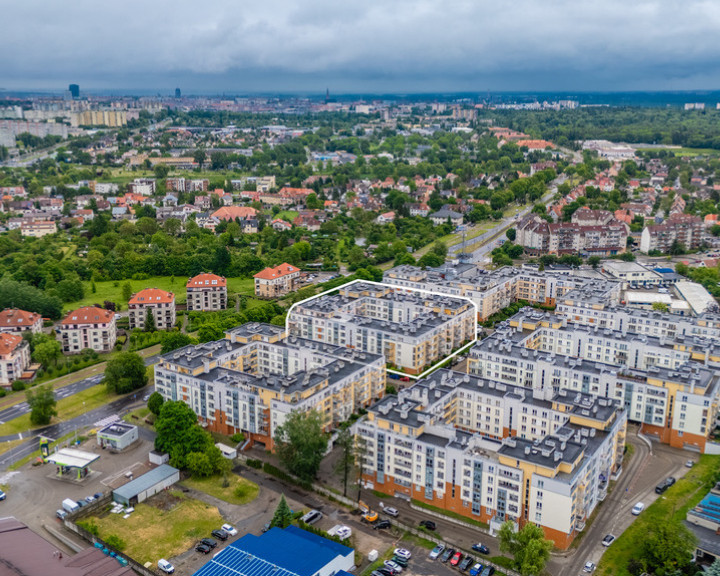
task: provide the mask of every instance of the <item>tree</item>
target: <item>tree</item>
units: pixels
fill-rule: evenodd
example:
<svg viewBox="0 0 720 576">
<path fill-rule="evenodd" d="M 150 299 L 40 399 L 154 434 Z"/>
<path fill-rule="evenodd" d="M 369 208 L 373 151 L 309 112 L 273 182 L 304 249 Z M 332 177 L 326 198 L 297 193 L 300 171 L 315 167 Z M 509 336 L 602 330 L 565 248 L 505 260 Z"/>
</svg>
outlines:
<svg viewBox="0 0 720 576">
<path fill-rule="evenodd" d="M 181 401 L 167 401 L 162 406 L 155 424 L 156 433 L 155 448 L 170 455 L 171 463 L 174 467 L 185 468 L 187 464 L 187 455 L 194 452 L 207 452 L 213 444 L 210 435 L 197 424 L 197 416 L 189 406 Z"/>
<path fill-rule="evenodd" d="M 204 149 L 198 148 L 193 151 L 193 158 L 198 165 L 201 170 L 203 165 L 206 159 L 206 153 Z"/>
<path fill-rule="evenodd" d="M 202 342 L 206 342 L 218 340 L 223 338 L 223 331 L 221 327 L 215 324 L 211 323 L 207 323 L 200 326 L 198 330 L 198 341 L 202 343 Z"/>
<path fill-rule="evenodd" d="M 277 527 L 283 529 L 287 528 L 292 523 L 293 517 L 292 512 L 287 503 L 287 502 L 283 493 L 270 523 L 270 528 Z"/>
<path fill-rule="evenodd" d="M 148 399 L 147 405 L 150 412 L 157 416 L 160 412 L 164 403 L 164 399 L 159 392 L 155 391 L 150 396 Z"/>
<path fill-rule="evenodd" d="M 128 282 L 127 282 L 123 284 L 122 291 L 123 298 L 125 301 L 129 301 L 132 295 L 132 288 L 130 283 Z"/>
<path fill-rule="evenodd" d="M 679 255 L 685 253 L 686 249 L 683 244 L 676 239 L 672 243 L 669 249 L 669 254 L 674 255 Z"/>
<path fill-rule="evenodd" d="M 151 308 L 147 308 L 144 326 L 144 332 L 155 332 L 156 328 L 154 315 Z"/>
<path fill-rule="evenodd" d="M 45 368 L 49 367 L 52 362 L 56 362 L 57 358 L 61 356 L 61 344 L 56 340 L 47 340 L 36 345 L 32 354 L 34 360 L 42 364 Z"/>
<path fill-rule="evenodd" d="M 516 238 L 516 229 L 514 228 L 509 228 L 506 232 L 506 237 L 512 242 L 514 242 Z"/>
<path fill-rule="evenodd" d="M 289 471 L 304 480 L 310 481 L 314 479 L 326 450 L 328 443 L 327 437 L 323 430 L 323 417 L 317 410 L 311 410 L 306 412 L 294 411 L 290 414 L 282 425 L 277 428 L 274 438 L 276 453 L 281 461 Z"/>
<path fill-rule="evenodd" d="M 26 396 L 27 402 L 31 410 L 30 419 L 32 425 L 45 425 L 49 424 L 53 416 L 57 416 L 56 405 L 56 401 L 51 385 L 38 387 L 35 392 L 31 389 L 26 391 Z"/>
<path fill-rule="evenodd" d="M 186 465 L 189 472 L 195 477 L 207 477 L 213 474 L 214 471 L 209 456 L 203 452 L 192 452 L 186 455 Z"/>
<path fill-rule="evenodd" d="M 662 302 L 654 302 L 652 305 L 652 309 L 656 311 L 665 312 L 669 311 L 668 310 L 668 305 Z"/>
<path fill-rule="evenodd" d="M 145 365 L 143 359 L 139 354 L 132 352 L 122 352 L 107 362 L 107 364 L 103 381 L 111 392 L 118 394 L 124 394 L 144 387 L 147 383 L 148 379 Z"/>
<path fill-rule="evenodd" d="M 645 571 L 653 573 L 661 572 L 667 574 L 679 569 L 686 567 L 696 544 L 696 537 L 684 525 L 678 522 L 668 521 L 661 523 L 650 525 L 643 535 L 638 556 L 645 563 Z"/>
<path fill-rule="evenodd" d="M 602 259 L 598 256 L 594 255 L 595 256 L 590 256 L 587 261 L 588 264 L 592 266 L 593 269 L 597 269 L 598 266 L 601 260 Z"/>
<path fill-rule="evenodd" d="M 193 339 L 186 334 L 178 331 L 173 331 L 163 334 L 162 339 L 161 354 L 165 354 L 179 348 L 189 345 L 193 343 Z"/>
<path fill-rule="evenodd" d="M 539 526 L 529 523 L 516 533 L 514 529 L 514 524 L 508 520 L 501 527 L 498 533 L 501 551 L 512 555 L 514 559 L 514 567 L 524 576 L 538 575 L 542 572 L 548 559 L 553 545 L 552 541 L 545 539 L 543 530 Z"/>
<path fill-rule="evenodd" d="M 336 464 L 336 472 L 341 476 L 343 484 L 343 496 L 347 497 L 347 488 L 351 473 L 355 466 L 356 461 L 355 438 L 354 434 L 350 431 L 349 427 L 342 427 L 338 434 L 335 444 L 340 450 L 340 457 Z"/>
<path fill-rule="evenodd" d="M 706 576 L 720 576 L 720 559 L 716 559 L 706 572 L 705 571 Z"/>
</svg>

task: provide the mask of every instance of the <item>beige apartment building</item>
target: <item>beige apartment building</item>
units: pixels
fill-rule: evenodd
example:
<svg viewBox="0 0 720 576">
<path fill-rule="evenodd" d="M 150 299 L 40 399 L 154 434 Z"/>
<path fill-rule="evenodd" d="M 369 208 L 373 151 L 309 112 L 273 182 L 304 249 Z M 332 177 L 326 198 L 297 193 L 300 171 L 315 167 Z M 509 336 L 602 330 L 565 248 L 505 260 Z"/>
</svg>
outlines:
<svg viewBox="0 0 720 576">
<path fill-rule="evenodd" d="M 255 295 L 260 298 L 277 298 L 286 295 L 296 289 L 301 273 L 301 269 L 286 263 L 284 263 L 276 267 L 268 267 L 254 275 L 255 287 Z"/>
<path fill-rule="evenodd" d="M 29 344 L 20 334 L 6 333 L 0 333 L 0 387 L 9 387 L 12 382 L 21 378 L 25 370 L 30 364 L 30 349 Z"/>
<path fill-rule="evenodd" d="M 128 303 L 129 313 L 129 321 L 130 329 L 145 329 L 145 323 L 147 316 L 147 311 L 151 310 L 154 317 L 155 325 L 158 330 L 169 330 L 174 327 L 176 319 L 175 295 L 171 292 L 166 291 L 154 288 L 148 288 L 141 291 L 132 296 Z"/>
<path fill-rule="evenodd" d="M 115 316 L 114 312 L 91 306 L 77 309 L 67 314 L 60 324 L 58 330 L 63 352 L 67 354 L 76 354 L 85 349 L 90 349 L 100 352 L 110 352 L 115 345 L 117 336 Z"/>
<path fill-rule="evenodd" d="M 227 308 L 227 280 L 223 277 L 209 273 L 204 273 L 189 279 L 186 285 L 187 293 L 187 311 L 197 310 L 206 311 L 221 310 Z"/>
<path fill-rule="evenodd" d="M 33 333 L 37 333 L 41 332 L 43 325 L 42 317 L 39 314 L 17 309 L 6 309 L 0 312 L 0 333 L 21 333 L 27 331 Z"/>
</svg>

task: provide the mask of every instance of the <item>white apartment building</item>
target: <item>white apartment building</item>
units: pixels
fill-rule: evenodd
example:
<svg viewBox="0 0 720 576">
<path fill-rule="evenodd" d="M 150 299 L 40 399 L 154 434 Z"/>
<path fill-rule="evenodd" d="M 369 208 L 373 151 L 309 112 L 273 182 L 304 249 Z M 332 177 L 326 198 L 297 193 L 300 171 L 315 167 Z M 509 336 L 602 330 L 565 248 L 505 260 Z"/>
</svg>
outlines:
<svg viewBox="0 0 720 576">
<path fill-rule="evenodd" d="M 98 352 L 110 352 L 115 345 L 117 339 L 115 316 L 114 312 L 91 306 L 92 307 L 82 307 L 67 314 L 60 324 L 58 331 L 64 353 L 69 354 L 79 353 L 85 349 L 92 349 Z"/>
<path fill-rule="evenodd" d="M 304 338 L 347 347 L 385 356 L 387 363 L 410 374 L 417 374 L 474 339 L 476 332 L 475 307 L 465 299 L 429 294 L 360 281 L 356 281 L 339 288 L 337 295 L 323 296 L 296 304 L 288 315 L 288 326 L 291 334 Z"/>
<path fill-rule="evenodd" d="M 366 487 L 397 497 L 419 500 L 498 527 L 507 519 L 521 526 L 528 522 L 538 524 L 559 548 L 567 548 L 578 533 L 584 529 L 585 521 L 606 494 L 608 481 L 617 470 L 622 458 L 626 425 L 625 413 L 612 401 L 579 394 L 554 393 L 550 390 L 533 392 L 456 372 L 439 370 L 395 396 L 388 396 L 370 409 L 366 418 L 354 425 L 355 431 L 364 442 L 363 475 Z"/>
<path fill-rule="evenodd" d="M 30 348 L 29 344 L 20 334 L 4 333 L 0 333 L 0 387 L 9 387 L 13 381 L 20 379 L 30 364 Z"/>
<path fill-rule="evenodd" d="M 166 291 L 154 288 L 148 288 L 138 292 L 132 296 L 128 303 L 129 315 L 129 323 L 130 329 L 138 328 L 145 329 L 145 323 L 147 316 L 147 311 L 151 309 L 157 330 L 169 330 L 174 327 L 176 319 L 175 295 L 171 292 Z"/>
<path fill-rule="evenodd" d="M 352 413 L 383 396 L 386 383 L 384 359 L 380 356 L 324 343 L 286 336 L 284 328 L 268 324 L 248 323 L 226 332 L 226 339 L 178 349 L 163 356 L 155 368 L 155 387 L 166 400 L 182 400 L 190 406 L 208 429 L 226 434 L 241 432 L 252 442 L 260 442 L 268 449 L 272 449 L 275 431 L 292 411 L 314 409 L 324 415 L 328 429 L 348 419 Z"/>
</svg>

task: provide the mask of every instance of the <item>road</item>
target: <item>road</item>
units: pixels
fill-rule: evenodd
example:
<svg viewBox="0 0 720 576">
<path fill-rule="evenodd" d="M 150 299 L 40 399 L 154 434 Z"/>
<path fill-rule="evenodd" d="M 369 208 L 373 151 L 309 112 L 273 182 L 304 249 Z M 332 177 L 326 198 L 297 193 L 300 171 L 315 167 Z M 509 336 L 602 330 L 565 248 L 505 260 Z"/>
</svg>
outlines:
<svg viewBox="0 0 720 576">
<path fill-rule="evenodd" d="M 105 375 L 98 374 L 54 390 L 54 396 L 58 401 L 99 384 Z M 28 413 L 30 409 L 26 401 L 0 411 L 0 424 L 7 422 Z M 150 366 L 158 361 L 159 355 L 153 355 L 144 359 L 145 366 Z M 0 438 L 2 440 L 8 438 Z"/>
<path fill-rule="evenodd" d="M 142 405 L 142 397 L 152 392 L 155 387 L 147 387 L 134 394 L 126 396 L 97 408 L 70 420 L 33 430 L 30 434 L 23 434 L 0 437 L 0 442 L 26 438 L 26 441 L 6 452 L 0 456 L 0 472 L 4 471 L 13 463 L 38 449 L 38 437 L 43 436 L 54 439 L 58 439 L 67 434 L 74 431 L 81 433 L 85 427 L 91 427 L 101 420 L 113 415 L 118 415 L 130 409 Z"/>
</svg>

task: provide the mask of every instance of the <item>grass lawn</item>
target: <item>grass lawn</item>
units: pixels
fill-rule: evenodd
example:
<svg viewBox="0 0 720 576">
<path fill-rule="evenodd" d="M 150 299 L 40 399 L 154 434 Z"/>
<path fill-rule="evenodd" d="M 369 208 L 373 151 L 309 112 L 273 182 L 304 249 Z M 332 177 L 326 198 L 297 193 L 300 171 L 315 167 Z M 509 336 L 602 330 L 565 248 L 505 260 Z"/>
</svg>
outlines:
<svg viewBox="0 0 720 576">
<path fill-rule="evenodd" d="M 649 152 L 656 152 L 663 149 L 673 153 L 676 156 L 686 156 L 709 155 L 716 155 L 720 154 L 720 150 L 705 148 L 694 148 L 678 147 L 678 148 L 668 146 L 668 147 L 643 148 L 639 148 L 638 151 Z"/>
<path fill-rule="evenodd" d="M 680 522 L 685 518 L 687 510 L 698 504 L 712 486 L 712 481 L 720 463 L 720 456 L 702 455 L 698 463 L 671 487 L 657 500 L 638 516 L 630 526 L 605 552 L 597 568 L 597 574 L 601 576 L 628 576 L 627 563 L 637 552 L 639 545 L 652 527 L 669 521 Z"/>
<path fill-rule="evenodd" d="M 299 211 L 286 210 L 284 210 L 273 216 L 271 211 L 269 216 L 273 219 L 281 219 L 288 220 L 291 222 L 299 215 Z"/>
<path fill-rule="evenodd" d="M 184 497 L 181 492 L 171 492 L 160 495 L 163 502 L 171 501 L 170 506 L 156 507 L 145 502 L 135 506 L 135 510 L 128 519 L 124 519 L 122 514 L 112 514 L 108 513 L 92 519 L 98 527 L 100 537 L 104 539 L 111 535 L 119 536 L 126 544 L 124 552 L 141 563 L 150 562 L 156 563 L 159 558 L 169 559 L 190 549 L 199 539 L 210 536 L 211 531 L 220 527 L 223 521 L 218 509 L 200 501 Z M 158 496 L 150 500 L 156 505 Z"/>
<path fill-rule="evenodd" d="M 486 530 L 488 529 L 488 524 L 482 522 L 459 514 L 454 512 L 442 509 L 417 500 L 412 500 L 413 504 L 419 507 L 427 509 L 447 517 L 456 519 L 463 522 L 481 527 Z"/>
<path fill-rule="evenodd" d="M 85 294 L 83 299 L 76 302 L 65 304 L 64 309 L 69 310 L 98 303 L 101 304 L 106 300 L 120 303 L 126 310 L 127 304 L 122 295 L 123 286 L 127 281 L 131 284 L 133 294 L 145 288 L 157 288 L 175 293 L 177 304 L 184 304 L 186 300 L 186 293 L 185 286 L 187 278 L 179 276 L 174 277 L 168 276 L 154 276 L 144 280 L 125 280 L 96 282 L 96 293 L 92 293 L 91 282 L 83 282 Z M 243 278 L 228 278 L 228 294 L 237 294 L 254 295 L 254 280 Z"/>
<path fill-rule="evenodd" d="M 19 439 L 7 441 L 0 443 L 0 455 L 14 448 L 26 440 Z"/>
<path fill-rule="evenodd" d="M 253 501 L 259 495 L 259 487 L 255 483 L 234 474 L 228 474 L 229 487 L 222 487 L 223 480 L 222 476 L 215 476 L 201 479 L 191 478 L 184 480 L 181 484 L 191 489 L 203 492 L 211 496 L 232 504 L 239 505 L 243 505 Z"/>
</svg>

